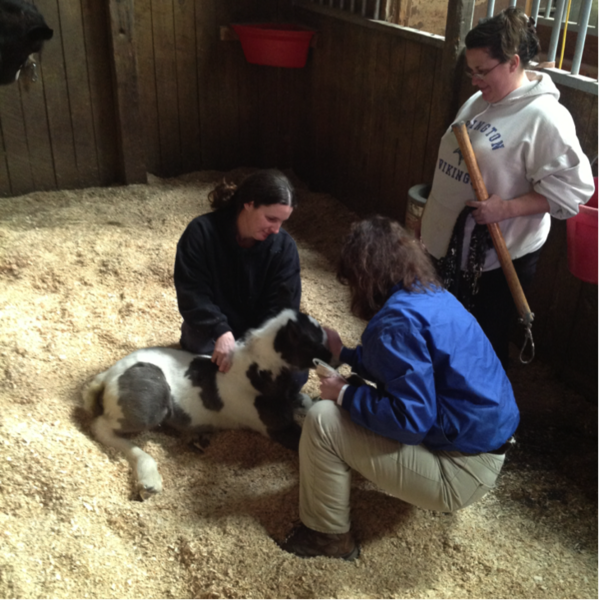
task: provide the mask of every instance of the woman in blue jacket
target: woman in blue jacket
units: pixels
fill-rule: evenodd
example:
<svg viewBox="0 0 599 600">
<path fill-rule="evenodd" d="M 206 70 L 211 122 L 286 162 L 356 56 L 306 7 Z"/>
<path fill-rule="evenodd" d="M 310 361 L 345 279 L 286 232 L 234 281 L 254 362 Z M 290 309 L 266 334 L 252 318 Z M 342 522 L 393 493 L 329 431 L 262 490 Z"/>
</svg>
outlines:
<svg viewBox="0 0 599 600">
<path fill-rule="evenodd" d="M 474 317 L 449 293 L 440 286 L 434 269 L 423 248 L 397 222 L 378 216 L 356 224 L 344 244 L 337 273 L 338 280 L 349 285 L 352 314 L 369 321 L 357 349 L 344 348 L 337 331 L 327 329 L 332 356 L 351 366 L 362 382 L 336 375 L 321 380 L 322 400 L 310 410 L 305 421 L 300 444 L 300 526 L 281 547 L 300 556 L 329 556 L 351 560 L 358 556 L 360 550 L 350 531 L 350 500 L 351 468 L 356 470 L 390 494 L 425 509 L 449 512 L 461 509 L 480 499 L 495 483 L 520 418 L 511 385 L 493 349 Z"/>
</svg>

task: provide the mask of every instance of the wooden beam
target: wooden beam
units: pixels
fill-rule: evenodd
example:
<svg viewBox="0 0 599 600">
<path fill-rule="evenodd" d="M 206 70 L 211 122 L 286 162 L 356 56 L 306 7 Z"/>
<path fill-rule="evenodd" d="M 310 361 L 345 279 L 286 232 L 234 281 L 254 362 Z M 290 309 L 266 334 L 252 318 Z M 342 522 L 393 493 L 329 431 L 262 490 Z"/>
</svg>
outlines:
<svg viewBox="0 0 599 600">
<path fill-rule="evenodd" d="M 109 0 L 110 41 L 112 53 L 113 83 L 115 92 L 118 132 L 120 145 L 121 171 L 122 178 L 125 184 L 143 183 L 147 181 L 139 103 L 137 62 L 134 41 L 134 11 L 133 0 Z"/>
<path fill-rule="evenodd" d="M 459 93 L 462 80 L 462 76 L 464 39 L 472 27 L 475 4 L 475 0 L 449 0 L 444 45 L 442 59 L 442 81 L 440 86 L 435 108 L 433 112 L 438 111 L 443 117 L 444 128 L 448 127 L 452 122 L 459 108 Z"/>
<path fill-rule="evenodd" d="M 398 3 L 398 15 L 397 24 L 402 26 L 409 27 L 410 21 L 412 0 L 401 0 Z"/>
<path fill-rule="evenodd" d="M 533 0 L 526 0 L 525 5 L 524 11 L 530 18 L 531 14 L 532 4 Z"/>
</svg>

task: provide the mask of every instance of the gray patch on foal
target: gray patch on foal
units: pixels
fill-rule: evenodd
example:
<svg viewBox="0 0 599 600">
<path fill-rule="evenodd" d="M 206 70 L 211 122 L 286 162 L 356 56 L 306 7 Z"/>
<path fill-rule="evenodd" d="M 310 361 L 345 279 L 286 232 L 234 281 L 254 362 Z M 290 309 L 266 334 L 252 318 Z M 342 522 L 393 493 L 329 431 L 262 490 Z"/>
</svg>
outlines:
<svg viewBox="0 0 599 600">
<path fill-rule="evenodd" d="M 171 390 L 161 369 L 154 364 L 142 362 L 138 362 L 122 373 L 118 380 L 118 387 L 119 393 L 118 404 L 121 409 L 123 416 L 120 422 L 120 431 L 124 433 L 129 432 L 138 432 L 153 428 L 161 424 L 166 417 L 172 412 L 172 401 Z"/>
</svg>

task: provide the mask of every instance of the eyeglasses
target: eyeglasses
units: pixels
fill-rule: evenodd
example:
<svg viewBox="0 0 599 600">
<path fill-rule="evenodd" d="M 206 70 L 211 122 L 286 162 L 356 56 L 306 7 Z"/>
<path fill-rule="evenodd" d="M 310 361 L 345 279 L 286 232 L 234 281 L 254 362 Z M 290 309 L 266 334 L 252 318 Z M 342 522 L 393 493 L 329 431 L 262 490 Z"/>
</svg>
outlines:
<svg viewBox="0 0 599 600">
<path fill-rule="evenodd" d="M 465 71 L 466 76 L 472 79 L 476 79 L 484 81 L 491 71 L 492 71 L 503 63 L 500 62 L 490 69 L 481 72 L 475 73 L 471 71 L 468 67 Z"/>
</svg>

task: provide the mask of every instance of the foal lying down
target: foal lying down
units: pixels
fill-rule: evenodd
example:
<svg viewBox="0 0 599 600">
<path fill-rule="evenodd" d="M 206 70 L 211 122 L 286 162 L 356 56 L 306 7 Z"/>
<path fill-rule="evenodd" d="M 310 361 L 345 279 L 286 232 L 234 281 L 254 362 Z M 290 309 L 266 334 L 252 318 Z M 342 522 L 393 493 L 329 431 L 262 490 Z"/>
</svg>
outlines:
<svg viewBox="0 0 599 600">
<path fill-rule="evenodd" d="M 120 434 L 141 432 L 165 424 L 182 431 L 200 434 L 219 429 L 251 428 L 292 449 L 297 449 L 301 430 L 294 417 L 295 412 L 305 412 L 313 402 L 301 393 L 295 374 L 313 367 L 314 357 L 329 363 L 331 359 L 325 331 L 312 317 L 293 309 L 285 309 L 258 329 L 250 331 L 236 343 L 231 370 L 222 374 L 209 356 L 197 355 L 181 350 L 160 347 L 137 350 L 95 377 L 83 388 L 84 407 L 95 416 L 90 429 L 97 440 L 124 453 L 133 470 L 140 496 L 145 499 L 162 490 L 162 481 L 154 459 Z"/>
</svg>

